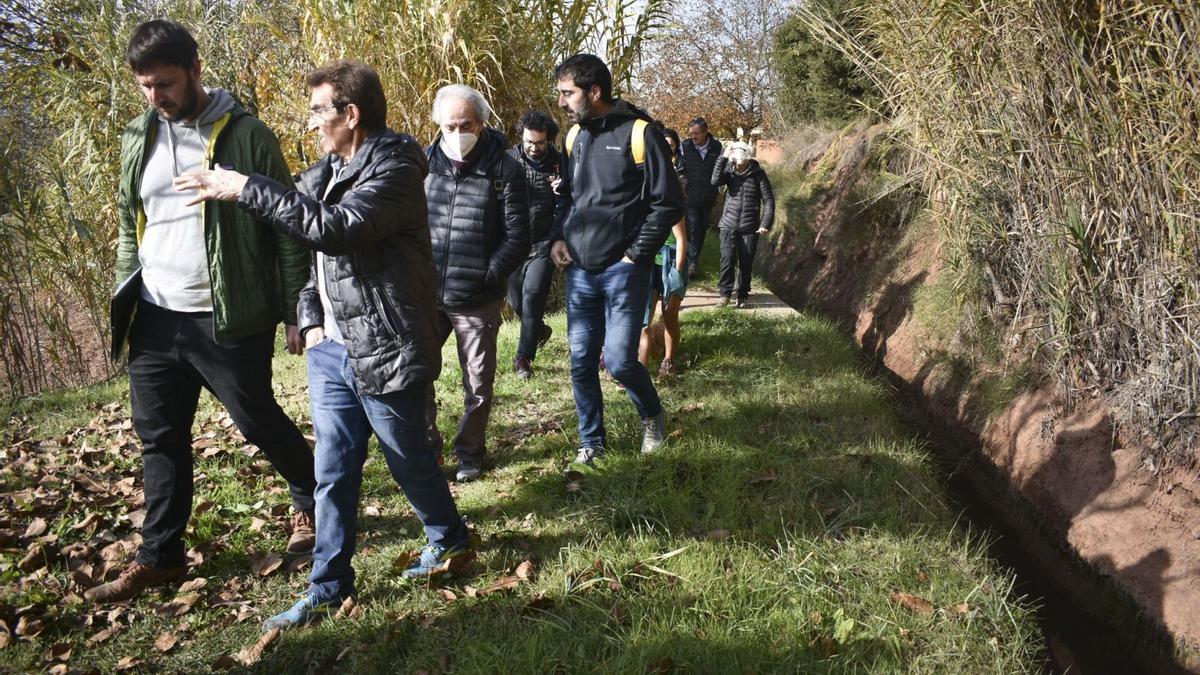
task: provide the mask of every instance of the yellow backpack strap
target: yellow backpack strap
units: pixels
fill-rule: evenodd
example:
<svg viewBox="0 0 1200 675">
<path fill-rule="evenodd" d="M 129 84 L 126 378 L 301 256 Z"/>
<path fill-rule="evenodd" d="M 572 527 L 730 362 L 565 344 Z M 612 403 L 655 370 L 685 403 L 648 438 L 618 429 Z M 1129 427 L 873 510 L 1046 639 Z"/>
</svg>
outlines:
<svg viewBox="0 0 1200 675">
<path fill-rule="evenodd" d="M 630 145 L 633 159 L 636 166 L 642 166 L 645 162 L 645 132 L 649 122 L 641 118 L 635 120 L 632 130 L 631 143 Z"/>
<path fill-rule="evenodd" d="M 580 125 L 574 124 L 568 131 L 565 141 L 565 153 L 569 158 L 571 155 L 575 140 L 580 130 Z"/>
</svg>

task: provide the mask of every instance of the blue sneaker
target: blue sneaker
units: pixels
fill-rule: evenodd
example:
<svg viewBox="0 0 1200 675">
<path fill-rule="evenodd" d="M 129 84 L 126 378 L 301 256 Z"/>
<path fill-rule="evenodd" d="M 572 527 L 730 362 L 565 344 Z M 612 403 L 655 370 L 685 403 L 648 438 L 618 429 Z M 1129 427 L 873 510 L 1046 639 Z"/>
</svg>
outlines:
<svg viewBox="0 0 1200 675">
<path fill-rule="evenodd" d="M 422 549 L 419 558 L 413 565 L 402 572 L 402 577 L 410 579 L 423 578 L 446 572 L 455 572 L 460 570 L 474 557 L 471 551 L 465 545 L 452 548 L 447 548 L 437 544 L 429 544 Z"/>
<path fill-rule="evenodd" d="M 339 608 L 341 601 L 333 600 L 320 603 L 314 593 L 305 593 L 290 609 L 266 619 L 261 626 L 262 632 L 266 633 L 274 629 L 286 630 L 315 622 L 334 612 Z"/>
</svg>

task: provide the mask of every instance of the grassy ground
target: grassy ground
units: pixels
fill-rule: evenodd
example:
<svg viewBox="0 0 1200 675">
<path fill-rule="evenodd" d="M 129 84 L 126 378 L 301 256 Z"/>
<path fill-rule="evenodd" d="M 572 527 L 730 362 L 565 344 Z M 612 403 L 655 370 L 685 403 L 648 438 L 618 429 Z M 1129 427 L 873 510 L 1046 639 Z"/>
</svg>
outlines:
<svg viewBox="0 0 1200 675">
<path fill-rule="evenodd" d="M 493 467 L 482 481 L 454 489 L 483 544 L 470 573 L 432 585 L 405 585 L 392 570 L 393 560 L 421 546 L 420 527 L 374 452 L 363 488 L 358 607 L 352 615 L 282 636 L 253 668 L 262 672 L 670 672 L 1020 672 L 1037 670 L 1043 646 L 1028 602 L 1012 596 L 1012 579 L 987 557 L 981 535 L 964 526 L 946 499 L 924 448 L 898 421 L 889 388 L 868 376 L 848 342 L 828 323 L 808 316 L 774 319 L 726 309 L 687 313 L 684 324 L 686 373 L 660 388 L 669 412 L 670 444 L 656 456 L 638 457 L 639 423 L 624 393 L 605 383 L 611 453 L 598 472 L 572 485 L 561 476 L 575 439 L 563 315 L 550 318 L 556 336 L 538 358 L 535 379 L 521 383 L 510 371 L 518 326 L 506 323 L 500 335 L 501 370 L 490 436 Z M 131 656 L 146 670 L 202 672 L 257 640 L 260 619 L 287 606 L 306 583 L 303 562 L 274 569 L 264 555 L 283 548 L 286 494 L 280 480 L 233 432 L 207 395 L 198 421 L 197 510 L 188 539 L 200 561 L 193 573 L 208 580 L 193 608 L 183 612 L 176 591 L 149 594 L 123 612 L 97 611 L 79 599 L 78 571 L 100 574 L 98 549 L 135 531 L 126 515 L 138 494 L 106 493 L 122 476 L 138 474 L 137 444 L 127 427 L 125 386 L 117 384 L 27 403 L 13 411 L 0 472 L 5 540 L 0 617 L 11 631 L 42 629 L 0 651 L 0 668 L 45 671 L 55 648 L 70 648 L 68 667 L 110 670 Z M 290 414 L 308 420 L 302 359 L 277 358 L 277 390 Z M 450 434 L 461 406 L 453 347 L 448 344 L 440 391 L 443 431 Z M 527 560 L 534 572 L 508 590 L 487 591 Z M 39 536 L 47 555 L 21 570 L 16 566 Z M 24 537 L 35 515 L 47 522 L 46 534 Z M 92 552 L 57 553 L 70 544 L 92 542 Z M 98 493 L 79 477 L 87 475 L 102 485 Z"/>
</svg>

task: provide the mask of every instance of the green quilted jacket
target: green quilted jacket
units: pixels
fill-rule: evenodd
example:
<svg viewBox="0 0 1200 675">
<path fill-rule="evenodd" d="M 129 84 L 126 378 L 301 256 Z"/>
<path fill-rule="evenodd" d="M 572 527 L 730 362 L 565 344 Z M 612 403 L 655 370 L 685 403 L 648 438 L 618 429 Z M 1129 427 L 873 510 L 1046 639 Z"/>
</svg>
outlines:
<svg viewBox="0 0 1200 675">
<path fill-rule="evenodd" d="M 304 248 L 251 215 L 233 202 L 203 202 L 202 209 L 212 293 L 214 340 L 223 342 L 273 328 L 281 322 L 295 326 L 298 293 L 309 277 L 309 254 Z M 138 248 L 147 222 L 140 198 L 142 173 L 160 124 L 155 109 L 151 109 L 128 125 L 123 134 L 118 202 L 118 237 L 116 280 L 118 286 L 139 268 Z M 204 165 L 219 165 L 249 175 L 258 173 L 291 187 L 292 179 L 276 138 L 267 126 L 236 103 L 233 110 L 214 124 Z"/>
</svg>

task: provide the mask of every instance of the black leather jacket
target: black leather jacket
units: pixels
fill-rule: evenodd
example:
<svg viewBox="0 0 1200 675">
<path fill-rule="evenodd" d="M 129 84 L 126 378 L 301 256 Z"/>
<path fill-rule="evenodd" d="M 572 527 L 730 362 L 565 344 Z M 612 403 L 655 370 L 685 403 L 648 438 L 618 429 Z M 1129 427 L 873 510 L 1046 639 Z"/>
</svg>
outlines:
<svg viewBox="0 0 1200 675">
<path fill-rule="evenodd" d="M 550 178 L 561 174 L 561 155 L 555 147 L 548 148 L 546 155 L 540 162 L 535 162 L 526 156 L 520 147 L 515 147 L 508 150 L 509 155 L 523 166 L 525 172 L 529 209 L 529 217 L 531 248 L 531 255 L 535 252 L 542 255 L 548 254 L 549 246 L 549 239 L 555 213 L 556 203 L 559 199 L 550 185 Z"/>
<path fill-rule="evenodd" d="M 427 385 L 440 375 L 441 349 L 435 335 L 436 305 L 436 274 L 432 259 L 422 180 L 427 170 L 426 159 L 417 140 L 385 128 L 372 134 L 358 150 L 326 194 L 326 189 L 333 176 L 333 157 L 323 159 L 300 176 L 296 192 L 260 175 L 252 176 L 241 194 L 240 203 L 283 233 L 326 256 L 324 268 L 327 289 L 361 395 L 377 395 Z M 302 332 L 325 323 L 314 271 L 307 285 L 302 289 L 298 303 L 298 323 Z"/>
<path fill-rule="evenodd" d="M 507 277 L 524 261 L 529 251 L 529 214 L 524 170 L 518 162 L 506 154 L 507 142 L 503 134 L 489 127 L 477 142 L 478 159 L 464 172 L 458 173 L 440 148 L 440 134 L 426 151 L 430 167 L 424 186 L 429 206 L 428 227 L 431 236 L 434 260 L 438 273 L 438 299 L 440 306 L 448 308 L 475 306 L 498 299 L 505 294 Z"/>
</svg>

